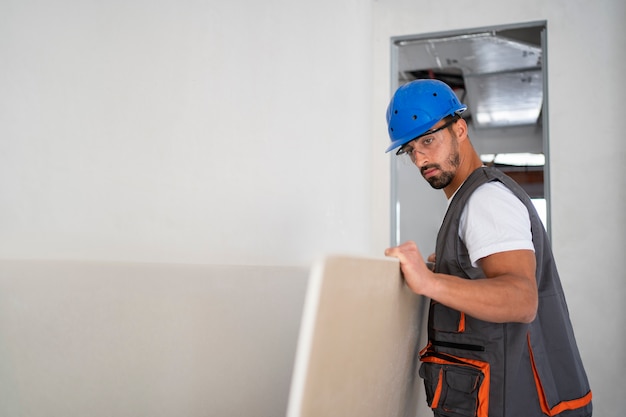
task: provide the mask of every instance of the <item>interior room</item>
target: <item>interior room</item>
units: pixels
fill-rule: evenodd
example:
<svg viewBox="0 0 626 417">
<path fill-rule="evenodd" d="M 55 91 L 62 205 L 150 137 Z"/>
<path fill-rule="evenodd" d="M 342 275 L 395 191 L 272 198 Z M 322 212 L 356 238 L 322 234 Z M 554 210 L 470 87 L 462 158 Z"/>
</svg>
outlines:
<svg viewBox="0 0 626 417">
<path fill-rule="evenodd" d="M 620 132 L 626 63 L 626 3 L 621 1 L 520 0 L 434 3 L 421 0 L 215 1 L 180 0 L 83 2 L 75 0 L 1 0 L 0 11 L 0 416 L 285 416 L 310 266 L 330 253 L 383 259 L 385 248 L 411 238 L 429 254 L 447 204 L 442 193 L 431 190 L 412 166 L 399 163 L 387 149 L 386 109 L 394 89 L 413 78 L 436 77 L 454 83 L 457 93 L 470 102 L 470 133 L 485 163 L 503 168 L 523 182 L 542 210 L 563 284 L 577 341 L 590 380 L 596 416 L 620 416 L 626 407 L 621 381 L 624 369 L 626 275 L 618 262 L 626 245 L 626 144 Z M 442 50 L 454 50 L 455 62 L 438 62 Z M 496 69 L 469 65 L 474 53 Z"/>
</svg>

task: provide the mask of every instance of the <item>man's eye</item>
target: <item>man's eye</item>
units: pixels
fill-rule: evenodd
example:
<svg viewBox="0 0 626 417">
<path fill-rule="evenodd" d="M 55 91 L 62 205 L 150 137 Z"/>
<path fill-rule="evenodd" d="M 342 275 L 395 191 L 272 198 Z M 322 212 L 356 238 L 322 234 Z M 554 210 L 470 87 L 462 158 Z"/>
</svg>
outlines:
<svg viewBox="0 0 626 417">
<path fill-rule="evenodd" d="M 424 139 L 422 143 L 425 145 L 428 145 L 432 143 L 433 139 L 433 137 L 428 137 Z"/>
</svg>

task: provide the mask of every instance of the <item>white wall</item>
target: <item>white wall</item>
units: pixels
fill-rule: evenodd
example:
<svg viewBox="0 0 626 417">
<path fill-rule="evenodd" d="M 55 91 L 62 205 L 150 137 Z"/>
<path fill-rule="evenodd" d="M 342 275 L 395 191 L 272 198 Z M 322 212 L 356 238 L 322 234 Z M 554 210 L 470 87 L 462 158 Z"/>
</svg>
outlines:
<svg viewBox="0 0 626 417">
<path fill-rule="evenodd" d="M 0 11 L 0 258 L 48 258 L 242 264 L 308 265 L 318 254 L 336 251 L 364 253 L 370 250 L 369 162 L 371 68 L 371 28 L 370 5 L 362 2 L 309 1 L 155 1 L 1 0 Z"/>
<path fill-rule="evenodd" d="M 548 64 L 553 246 L 565 289 L 581 352 L 588 371 L 594 395 L 595 416 L 621 416 L 626 405 L 622 383 L 626 360 L 622 347 L 626 344 L 626 323 L 624 309 L 626 294 L 626 272 L 621 264 L 626 241 L 626 146 L 620 120 L 626 89 L 622 79 L 626 69 L 626 38 L 623 33 L 623 24 L 626 20 L 626 4 L 620 0 L 602 0 L 597 2 L 528 0 L 518 1 L 485 0 L 477 2 L 456 1 L 435 5 L 431 2 L 407 0 L 374 1 L 374 84 L 373 121 L 374 142 L 378 142 L 376 149 L 381 150 L 386 147 L 384 112 L 389 96 L 389 37 L 543 20 L 548 20 Z M 388 193 L 388 180 L 376 175 L 373 195 Z M 374 161 L 376 172 L 385 173 L 386 161 L 376 155 Z"/>
</svg>

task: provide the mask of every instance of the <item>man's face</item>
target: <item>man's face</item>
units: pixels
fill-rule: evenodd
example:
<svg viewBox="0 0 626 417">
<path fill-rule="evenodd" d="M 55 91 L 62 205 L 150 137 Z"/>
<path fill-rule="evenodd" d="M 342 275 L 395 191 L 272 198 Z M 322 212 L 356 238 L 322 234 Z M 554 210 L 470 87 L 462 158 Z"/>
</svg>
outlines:
<svg viewBox="0 0 626 417">
<path fill-rule="evenodd" d="M 434 189 L 443 189 L 451 183 L 456 173 L 456 170 L 460 163 L 460 159 L 458 147 L 458 143 L 453 139 L 448 142 L 451 144 L 447 158 L 441 163 L 432 162 L 420 167 L 418 166 L 422 175 Z"/>
<path fill-rule="evenodd" d="M 455 175 L 460 162 L 459 144 L 452 129 L 447 128 L 428 135 L 425 135 L 405 145 L 405 151 L 410 157 L 413 163 L 417 166 L 425 180 L 435 189 L 443 189 L 451 183 Z M 445 125 L 443 122 L 439 122 L 431 130 L 435 130 Z"/>
</svg>

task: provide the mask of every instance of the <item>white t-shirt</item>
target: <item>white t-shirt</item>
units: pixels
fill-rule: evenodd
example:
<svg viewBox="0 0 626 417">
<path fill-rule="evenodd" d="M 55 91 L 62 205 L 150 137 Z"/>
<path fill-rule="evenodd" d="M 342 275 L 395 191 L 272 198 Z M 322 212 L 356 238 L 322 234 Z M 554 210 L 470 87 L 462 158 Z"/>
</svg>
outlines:
<svg viewBox="0 0 626 417">
<path fill-rule="evenodd" d="M 525 206 L 508 188 L 498 181 L 493 181 L 479 186 L 469 198 L 463 210 L 460 220 L 459 235 L 468 250 L 472 265 L 477 267 L 476 262 L 480 259 L 495 253 L 516 250 L 534 250 L 529 214 Z"/>
</svg>

